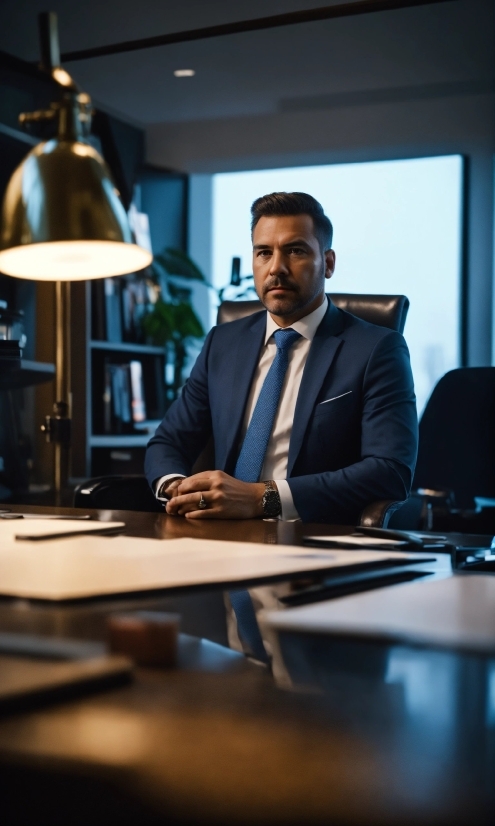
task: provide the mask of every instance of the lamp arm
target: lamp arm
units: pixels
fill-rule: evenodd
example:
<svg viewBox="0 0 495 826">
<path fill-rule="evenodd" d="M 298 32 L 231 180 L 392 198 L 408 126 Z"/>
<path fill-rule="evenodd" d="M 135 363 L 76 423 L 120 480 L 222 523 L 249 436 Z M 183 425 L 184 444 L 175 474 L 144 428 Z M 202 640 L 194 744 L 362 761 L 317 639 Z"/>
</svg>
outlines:
<svg viewBox="0 0 495 826">
<path fill-rule="evenodd" d="M 62 99 L 51 104 L 50 109 L 20 114 L 19 121 L 23 126 L 33 123 L 37 123 L 58 118 L 58 139 L 65 141 L 80 141 L 86 139 L 89 135 L 93 110 L 90 96 L 81 90 L 67 71 L 60 66 L 60 54 L 57 15 L 52 12 L 45 12 L 38 15 L 41 59 L 40 68 L 50 74 L 52 78 L 63 90 Z"/>
</svg>

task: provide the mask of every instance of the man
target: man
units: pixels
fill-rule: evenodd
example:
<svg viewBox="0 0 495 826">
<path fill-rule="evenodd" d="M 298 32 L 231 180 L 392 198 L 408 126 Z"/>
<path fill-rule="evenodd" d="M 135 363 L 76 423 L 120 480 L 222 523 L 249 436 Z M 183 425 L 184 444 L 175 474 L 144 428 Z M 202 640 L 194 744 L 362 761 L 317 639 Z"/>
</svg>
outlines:
<svg viewBox="0 0 495 826">
<path fill-rule="evenodd" d="M 150 485 L 166 505 L 166 513 L 191 519 L 276 517 L 314 522 L 356 524 L 364 507 L 375 500 L 408 498 L 417 451 L 417 422 L 414 391 L 407 347 L 401 334 L 367 323 L 335 307 L 325 296 L 325 280 L 332 276 L 335 266 L 331 224 L 318 201 L 305 193 L 272 193 L 256 200 L 252 207 L 253 271 L 256 291 L 266 310 L 211 330 L 179 399 L 171 407 L 148 446 L 145 468 Z M 191 476 L 191 467 L 211 435 L 215 446 L 215 469 Z"/>
</svg>

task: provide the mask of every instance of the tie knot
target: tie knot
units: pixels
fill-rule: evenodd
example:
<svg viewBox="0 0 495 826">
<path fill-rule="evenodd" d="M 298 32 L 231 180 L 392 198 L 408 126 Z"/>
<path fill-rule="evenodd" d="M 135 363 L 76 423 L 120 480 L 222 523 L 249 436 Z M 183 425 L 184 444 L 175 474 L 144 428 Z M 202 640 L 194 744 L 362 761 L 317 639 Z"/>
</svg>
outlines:
<svg viewBox="0 0 495 826">
<path fill-rule="evenodd" d="M 301 337 L 301 334 L 291 328 L 277 330 L 274 334 L 274 337 L 278 350 L 287 351 L 294 343 L 297 339 Z"/>
</svg>

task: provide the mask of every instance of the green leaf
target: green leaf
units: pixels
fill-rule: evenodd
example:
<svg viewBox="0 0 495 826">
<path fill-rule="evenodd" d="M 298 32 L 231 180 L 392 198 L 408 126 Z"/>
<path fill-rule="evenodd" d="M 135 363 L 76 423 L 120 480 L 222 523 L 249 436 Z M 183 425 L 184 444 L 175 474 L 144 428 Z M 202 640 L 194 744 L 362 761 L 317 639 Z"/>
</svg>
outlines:
<svg viewBox="0 0 495 826">
<path fill-rule="evenodd" d="M 193 338 L 202 338 L 205 334 L 201 322 L 190 305 L 184 302 L 173 304 L 159 298 L 153 307 L 152 311 L 145 316 L 142 321 L 143 330 L 156 346 L 163 346 L 170 341 L 177 343 L 186 341 Z"/>
<path fill-rule="evenodd" d="M 179 275 L 188 278 L 201 281 L 206 283 L 206 278 L 199 268 L 189 256 L 180 250 L 170 247 L 166 247 L 161 253 L 155 256 L 155 261 L 164 268 L 169 275 Z"/>
</svg>

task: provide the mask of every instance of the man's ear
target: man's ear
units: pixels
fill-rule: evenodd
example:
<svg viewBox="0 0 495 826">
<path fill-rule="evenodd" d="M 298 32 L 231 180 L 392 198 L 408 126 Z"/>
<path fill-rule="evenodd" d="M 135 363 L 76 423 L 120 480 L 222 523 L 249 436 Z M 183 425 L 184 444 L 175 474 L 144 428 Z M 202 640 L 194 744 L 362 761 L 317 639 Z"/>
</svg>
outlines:
<svg viewBox="0 0 495 826">
<path fill-rule="evenodd" d="M 336 261 L 336 256 L 334 250 L 330 249 L 325 252 L 325 278 L 330 279 L 334 273 Z"/>
</svg>

